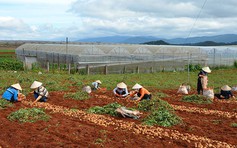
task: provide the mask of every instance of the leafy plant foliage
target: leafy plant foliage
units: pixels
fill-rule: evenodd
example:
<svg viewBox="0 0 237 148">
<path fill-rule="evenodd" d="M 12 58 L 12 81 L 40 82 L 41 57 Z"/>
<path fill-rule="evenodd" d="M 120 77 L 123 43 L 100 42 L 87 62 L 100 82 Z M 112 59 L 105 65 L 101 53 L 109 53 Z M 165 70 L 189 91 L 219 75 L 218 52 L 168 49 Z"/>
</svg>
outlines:
<svg viewBox="0 0 237 148">
<path fill-rule="evenodd" d="M 35 122 L 40 120 L 47 121 L 50 119 L 50 116 L 45 113 L 43 109 L 35 108 L 30 108 L 26 109 L 20 109 L 17 111 L 12 113 L 7 117 L 10 121 L 14 121 L 17 120 L 22 123 L 27 122 Z"/>
<path fill-rule="evenodd" d="M 4 59 L 0 59 L 0 70 L 23 70 L 23 63 L 20 61 L 15 59 L 7 58 L 2 58 Z"/>
<path fill-rule="evenodd" d="M 169 103 L 158 98 L 155 98 L 155 97 L 151 100 L 144 100 L 139 103 L 138 108 L 140 110 L 145 111 L 149 111 L 151 112 L 149 116 L 146 117 L 143 121 L 144 124 L 149 125 L 158 125 L 167 127 L 175 125 L 181 122 L 182 120 L 175 114 L 174 110 L 169 104 Z"/>
<path fill-rule="evenodd" d="M 117 113 L 114 111 L 118 108 L 122 106 L 116 102 L 114 103 L 108 104 L 102 107 L 98 106 L 92 107 L 88 109 L 89 114 L 90 113 L 103 114 L 108 114 L 113 116 L 117 116 Z"/>
<path fill-rule="evenodd" d="M 65 94 L 64 97 L 65 99 L 69 99 L 80 100 L 84 100 L 89 99 L 89 94 L 87 92 L 79 91 L 80 92 Z"/>
<path fill-rule="evenodd" d="M 0 99 L 0 109 L 4 109 L 8 107 L 12 107 L 14 105 L 12 103 L 4 99 Z"/>
<path fill-rule="evenodd" d="M 190 95 L 188 96 L 184 96 L 182 99 L 183 102 L 188 102 L 200 104 L 208 104 L 212 103 L 212 101 L 204 96 L 200 95 Z"/>
</svg>

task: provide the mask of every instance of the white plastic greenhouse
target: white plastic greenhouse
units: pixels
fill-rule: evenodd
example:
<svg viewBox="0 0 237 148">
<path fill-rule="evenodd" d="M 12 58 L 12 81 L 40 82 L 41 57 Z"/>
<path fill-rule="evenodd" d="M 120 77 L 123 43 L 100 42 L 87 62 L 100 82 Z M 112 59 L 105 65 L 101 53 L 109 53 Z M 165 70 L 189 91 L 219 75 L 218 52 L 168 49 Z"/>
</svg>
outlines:
<svg viewBox="0 0 237 148">
<path fill-rule="evenodd" d="M 31 61 L 43 63 L 45 62 L 56 63 L 77 63 L 81 65 L 81 66 L 89 64 L 94 65 L 98 65 L 104 64 L 108 65 L 113 64 L 125 64 L 143 62 L 175 60 L 188 60 L 188 54 L 192 55 L 192 60 L 205 61 L 206 57 L 204 53 L 198 47 L 170 46 L 146 45 L 121 44 L 97 44 L 99 45 L 81 44 L 25 44 L 18 47 L 16 50 L 17 57 L 23 61 L 29 62 Z"/>
</svg>

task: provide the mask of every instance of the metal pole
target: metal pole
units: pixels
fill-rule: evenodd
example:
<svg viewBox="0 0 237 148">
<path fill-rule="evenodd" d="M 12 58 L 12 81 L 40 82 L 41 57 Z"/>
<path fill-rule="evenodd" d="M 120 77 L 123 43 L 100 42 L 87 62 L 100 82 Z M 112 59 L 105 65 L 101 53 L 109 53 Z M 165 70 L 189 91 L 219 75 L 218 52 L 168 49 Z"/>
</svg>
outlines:
<svg viewBox="0 0 237 148">
<path fill-rule="evenodd" d="M 188 51 L 188 85 L 190 81 L 190 53 Z"/>
</svg>

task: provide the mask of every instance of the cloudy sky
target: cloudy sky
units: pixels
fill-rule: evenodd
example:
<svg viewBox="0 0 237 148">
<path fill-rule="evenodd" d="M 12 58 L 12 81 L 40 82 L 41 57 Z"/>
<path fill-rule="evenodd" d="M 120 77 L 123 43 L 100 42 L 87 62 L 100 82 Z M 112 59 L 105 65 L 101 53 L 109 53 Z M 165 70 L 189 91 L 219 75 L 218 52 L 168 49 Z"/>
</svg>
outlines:
<svg viewBox="0 0 237 148">
<path fill-rule="evenodd" d="M 181 37 L 206 36 L 224 34 L 237 34 L 237 0 L 0 0 L 0 40 L 52 40 L 56 39 L 63 40 L 67 37 L 72 40 L 95 37 L 122 35 L 123 36 L 153 36 L 161 38 L 172 38 Z"/>
</svg>

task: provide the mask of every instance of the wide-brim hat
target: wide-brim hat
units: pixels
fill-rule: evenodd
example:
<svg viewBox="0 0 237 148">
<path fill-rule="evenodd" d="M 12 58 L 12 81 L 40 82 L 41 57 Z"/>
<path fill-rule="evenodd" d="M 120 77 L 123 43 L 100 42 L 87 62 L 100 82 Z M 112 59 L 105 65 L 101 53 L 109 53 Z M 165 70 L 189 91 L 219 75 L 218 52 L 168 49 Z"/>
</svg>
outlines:
<svg viewBox="0 0 237 148">
<path fill-rule="evenodd" d="M 41 86 L 43 84 L 41 82 L 35 81 L 34 81 L 31 86 L 30 88 L 33 89 L 35 89 Z"/>
<path fill-rule="evenodd" d="M 11 87 L 16 88 L 18 90 L 22 90 L 22 89 L 19 83 L 18 83 L 11 85 Z"/>
<path fill-rule="evenodd" d="M 139 89 L 143 87 L 139 84 L 137 83 L 131 88 L 134 89 Z"/>
<path fill-rule="evenodd" d="M 202 70 L 208 73 L 211 73 L 211 71 L 209 67 L 203 67 Z"/>
<path fill-rule="evenodd" d="M 99 80 L 94 81 L 100 84 L 101 84 L 103 83 Z"/>
<path fill-rule="evenodd" d="M 123 82 L 119 83 L 117 85 L 118 88 L 127 88 L 127 85 Z"/>
<path fill-rule="evenodd" d="M 232 90 L 230 89 L 232 88 L 227 85 L 225 85 L 221 87 L 221 90 L 228 91 Z"/>
</svg>

